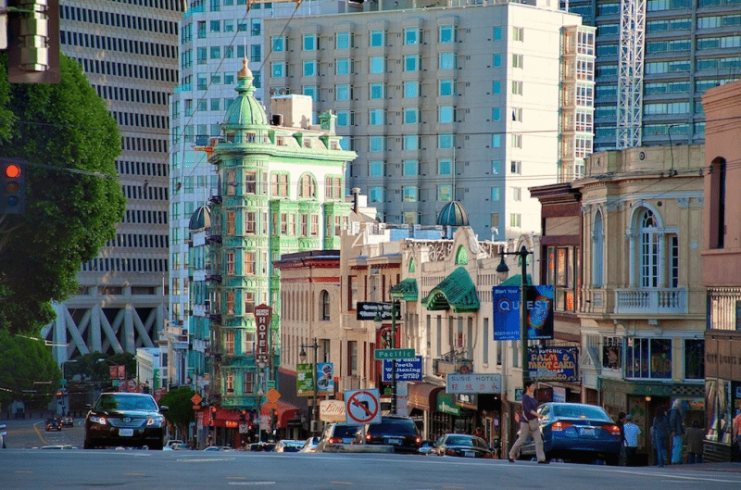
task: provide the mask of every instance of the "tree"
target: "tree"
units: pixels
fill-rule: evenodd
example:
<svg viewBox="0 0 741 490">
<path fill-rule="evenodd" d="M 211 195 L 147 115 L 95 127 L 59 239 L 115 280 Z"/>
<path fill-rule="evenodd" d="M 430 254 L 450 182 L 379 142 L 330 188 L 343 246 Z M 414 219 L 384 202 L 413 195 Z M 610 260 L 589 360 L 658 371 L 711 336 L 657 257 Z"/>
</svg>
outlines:
<svg viewBox="0 0 741 490">
<path fill-rule="evenodd" d="M 80 356 L 73 360 L 67 362 L 64 372 L 65 377 L 69 381 L 73 381 L 79 376 L 80 381 L 106 382 L 106 386 L 110 385 L 110 366 L 117 365 L 126 365 L 126 379 L 131 379 L 136 377 L 136 358 L 134 354 L 130 353 L 118 353 L 110 356 L 96 351 Z"/>
<path fill-rule="evenodd" d="M 0 157 L 27 160 L 25 214 L 0 216 L 0 328 L 15 332 L 36 332 L 55 317 L 50 301 L 62 301 L 78 289 L 76 275 L 83 263 L 97 256 L 99 248 L 115 237 L 116 224 L 122 220 L 125 209 L 125 199 L 117 179 L 115 159 L 120 153 L 121 137 L 115 121 L 109 113 L 104 100 L 96 94 L 76 62 L 60 53 L 61 79 L 60 84 L 7 84 L 7 54 L 1 53 L 0 58 Z"/>
<path fill-rule="evenodd" d="M 195 395 L 195 391 L 187 387 L 182 387 L 176 390 L 168 392 L 160 399 L 160 406 L 167 406 L 168 410 L 165 412 L 165 416 L 168 421 L 176 426 L 179 430 L 180 434 L 188 434 L 188 428 L 190 423 L 194 421 L 193 403 L 190 399 Z"/>
<path fill-rule="evenodd" d="M 54 360 L 50 350 L 43 341 L 17 336 L 12 336 L 7 332 L 0 329 L 0 403 L 4 407 L 16 400 L 24 401 L 27 409 L 45 409 L 58 390 L 60 380 L 62 375 Z"/>
</svg>

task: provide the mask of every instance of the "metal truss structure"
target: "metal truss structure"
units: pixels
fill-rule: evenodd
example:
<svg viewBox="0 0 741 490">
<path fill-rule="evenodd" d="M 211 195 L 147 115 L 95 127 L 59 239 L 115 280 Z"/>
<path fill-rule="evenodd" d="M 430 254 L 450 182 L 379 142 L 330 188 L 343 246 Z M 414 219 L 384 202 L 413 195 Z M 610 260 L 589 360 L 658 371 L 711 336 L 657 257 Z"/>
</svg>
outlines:
<svg viewBox="0 0 741 490">
<path fill-rule="evenodd" d="M 623 149 L 640 146 L 642 142 L 643 79 L 644 71 L 645 33 L 646 0 L 620 0 L 620 25 L 619 70 L 617 112 L 616 149 Z"/>
</svg>

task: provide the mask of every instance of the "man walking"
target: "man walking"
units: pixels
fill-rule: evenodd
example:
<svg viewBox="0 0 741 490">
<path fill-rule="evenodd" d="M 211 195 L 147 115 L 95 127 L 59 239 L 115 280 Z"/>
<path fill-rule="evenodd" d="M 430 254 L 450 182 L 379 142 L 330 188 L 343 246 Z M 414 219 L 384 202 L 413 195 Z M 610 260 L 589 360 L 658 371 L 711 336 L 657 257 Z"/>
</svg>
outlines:
<svg viewBox="0 0 741 490">
<path fill-rule="evenodd" d="M 635 466 L 635 457 L 638 446 L 638 439 L 641 432 L 639 426 L 632 422 L 632 414 L 627 414 L 625 418 L 626 422 L 623 426 L 625 451 L 626 455 L 626 466 Z"/>
<path fill-rule="evenodd" d="M 704 430 L 700 428 L 697 420 L 695 420 L 691 427 L 687 428 L 686 433 L 686 438 L 688 457 L 688 464 L 702 463 L 703 461 Z"/>
<path fill-rule="evenodd" d="M 522 397 L 522 412 L 520 416 L 520 428 L 517 439 L 509 452 L 508 459 L 513 464 L 518 457 L 522 446 L 528 438 L 528 436 L 532 436 L 535 446 L 536 454 L 538 463 L 544 464 L 548 463 L 544 452 L 542 436 L 540 430 L 538 422 L 542 417 L 537 411 L 538 403 L 534 396 L 535 384 L 531 381 L 527 381 L 524 386 L 525 390 Z"/>
<path fill-rule="evenodd" d="M 684 427 L 682 422 L 681 405 L 681 401 L 677 398 L 673 403 L 671 410 L 669 412 L 669 422 L 671 433 L 671 464 L 678 464 L 682 461 L 680 459 L 682 447 L 684 431 Z"/>
</svg>

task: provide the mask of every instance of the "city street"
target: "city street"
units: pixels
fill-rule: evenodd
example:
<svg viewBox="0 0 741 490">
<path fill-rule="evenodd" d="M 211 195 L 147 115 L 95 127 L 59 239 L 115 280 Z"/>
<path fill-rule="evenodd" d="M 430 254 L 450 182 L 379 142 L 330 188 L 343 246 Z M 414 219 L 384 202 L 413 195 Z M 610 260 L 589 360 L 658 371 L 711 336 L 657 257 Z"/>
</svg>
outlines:
<svg viewBox="0 0 741 490">
<path fill-rule="evenodd" d="M 544 465 L 528 462 L 509 463 L 505 460 L 489 461 L 388 454 L 331 454 L 165 451 L 127 450 L 61 450 L 17 449 L 21 447 L 40 447 L 47 443 L 81 445 L 83 431 L 77 419 L 75 427 L 52 433 L 43 432 L 39 421 L 7 421 L 10 449 L 0 451 L 1 487 L 17 490 L 31 489 L 88 488 L 114 487 L 124 489 L 147 489 L 263 487 L 282 489 L 318 489 L 350 488 L 358 490 L 406 489 L 411 490 L 469 490 L 485 488 L 534 488 L 589 490 L 668 488 L 722 490 L 741 487 L 741 463 L 713 464 L 659 468 L 653 467 L 632 468 L 555 463 Z"/>
</svg>

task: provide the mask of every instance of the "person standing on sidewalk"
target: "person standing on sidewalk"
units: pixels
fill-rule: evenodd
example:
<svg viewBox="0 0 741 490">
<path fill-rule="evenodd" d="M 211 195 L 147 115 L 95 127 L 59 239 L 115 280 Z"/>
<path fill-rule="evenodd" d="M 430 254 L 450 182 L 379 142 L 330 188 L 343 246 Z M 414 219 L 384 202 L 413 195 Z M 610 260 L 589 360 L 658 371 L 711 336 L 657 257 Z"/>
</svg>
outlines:
<svg viewBox="0 0 741 490">
<path fill-rule="evenodd" d="M 734 442 L 738 447 L 740 453 L 741 451 L 741 409 L 736 411 L 736 415 L 732 421 L 732 438 Z"/>
<path fill-rule="evenodd" d="M 540 430 L 538 420 L 543 417 L 537 411 L 538 407 L 538 403 L 534 396 L 535 385 L 533 381 L 527 381 L 524 386 L 525 390 L 522 397 L 522 412 L 520 416 L 520 428 L 517 439 L 510 450 L 508 458 L 512 464 L 519 456 L 521 448 L 529 437 L 527 436 L 532 436 L 534 442 L 538 464 L 548 464 L 544 451 L 542 436 Z"/>
<path fill-rule="evenodd" d="M 619 412 L 616 424 L 619 428 L 620 432 L 620 447 L 619 466 L 626 466 L 626 462 L 627 458 L 625 447 L 625 439 L 624 426 L 626 419 L 626 412 Z"/>
<path fill-rule="evenodd" d="M 671 464 L 680 464 L 681 460 L 681 454 L 684 431 L 684 426 L 682 421 L 681 404 L 681 400 L 676 399 L 673 403 L 672 407 L 669 412 L 669 423 L 671 432 L 670 436 L 671 446 Z"/>
<path fill-rule="evenodd" d="M 692 426 L 686 429 L 686 438 L 688 457 L 688 464 L 701 463 L 703 462 L 703 455 L 704 433 L 703 429 L 699 428 L 699 424 L 697 420 L 694 420 Z"/>
<path fill-rule="evenodd" d="M 635 459 L 638 447 L 638 439 L 641 433 L 639 426 L 632 422 L 632 414 L 627 414 L 625 418 L 625 423 L 623 426 L 625 451 L 626 457 L 626 466 L 634 466 L 636 462 Z"/>
<path fill-rule="evenodd" d="M 651 428 L 651 439 L 653 447 L 656 452 L 656 462 L 659 467 L 663 467 L 667 459 L 667 445 L 670 433 L 670 427 L 669 420 L 664 409 L 659 406 L 656 411 Z"/>
</svg>

